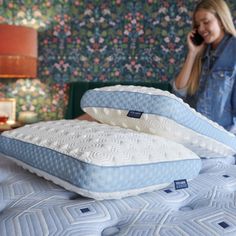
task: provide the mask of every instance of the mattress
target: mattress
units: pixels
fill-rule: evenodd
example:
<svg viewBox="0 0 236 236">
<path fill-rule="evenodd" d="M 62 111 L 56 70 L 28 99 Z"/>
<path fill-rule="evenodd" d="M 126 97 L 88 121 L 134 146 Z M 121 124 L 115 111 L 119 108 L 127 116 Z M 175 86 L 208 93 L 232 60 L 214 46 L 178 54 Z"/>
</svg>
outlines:
<svg viewBox="0 0 236 236">
<path fill-rule="evenodd" d="M 193 236 L 232 235 L 236 235 L 236 211 L 235 200 L 236 196 L 235 192 L 236 188 L 236 166 L 231 163 L 234 163 L 234 158 L 229 158 L 209 160 L 203 160 L 203 168 L 199 176 L 188 182 L 188 188 L 176 190 L 172 184 L 163 189 L 131 197 L 115 200 L 95 200 L 83 197 L 75 193 L 68 191 L 25 170 L 15 164 L 10 160 L 1 155 L 0 160 L 0 236 L 16 236 L 74 235 L 78 236 L 95 235 L 120 235 L 125 236 L 136 235 L 149 236 L 153 235 L 170 236 L 189 235 Z"/>
</svg>

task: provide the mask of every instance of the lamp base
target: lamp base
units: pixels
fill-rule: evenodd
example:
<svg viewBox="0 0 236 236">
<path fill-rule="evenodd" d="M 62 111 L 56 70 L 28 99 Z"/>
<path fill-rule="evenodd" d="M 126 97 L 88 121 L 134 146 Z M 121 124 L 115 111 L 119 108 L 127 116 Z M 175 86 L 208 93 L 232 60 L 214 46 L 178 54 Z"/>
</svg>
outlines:
<svg viewBox="0 0 236 236">
<path fill-rule="evenodd" d="M 29 111 L 23 111 L 25 112 L 20 112 L 19 114 L 18 121 L 19 121 L 25 124 L 29 124 L 34 123 L 38 121 L 38 118 L 37 113 Z"/>
</svg>

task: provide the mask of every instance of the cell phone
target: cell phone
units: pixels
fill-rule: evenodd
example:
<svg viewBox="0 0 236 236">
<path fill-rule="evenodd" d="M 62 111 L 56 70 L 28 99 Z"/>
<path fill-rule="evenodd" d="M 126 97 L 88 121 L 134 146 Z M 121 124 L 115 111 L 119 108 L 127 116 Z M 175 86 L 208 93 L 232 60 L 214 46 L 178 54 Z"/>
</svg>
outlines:
<svg viewBox="0 0 236 236">
<path fill-rule="evenodd" d="M 197 32 L 196 32 L 192 38 L 191 38 L 193 43 L 197 46 L 201 45 L 202 44 L 204 40 L 202 36 Z"/>
</svg>

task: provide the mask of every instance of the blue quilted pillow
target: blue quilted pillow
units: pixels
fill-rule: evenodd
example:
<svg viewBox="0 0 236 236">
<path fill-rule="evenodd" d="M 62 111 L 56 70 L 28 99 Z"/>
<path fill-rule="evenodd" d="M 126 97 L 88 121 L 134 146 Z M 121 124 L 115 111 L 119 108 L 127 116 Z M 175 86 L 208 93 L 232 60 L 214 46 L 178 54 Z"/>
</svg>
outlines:
<svg viewBox="0 0 236 236">
<path fill-rule="evenodd" d="M 67 189 L 82 195 L 98 199 L 115 198 L 120 198 L 158 189 L 167 186 L 175 180 L 182 179 L 191 179 L 198 175 L 201 166 L 201 162 L 198 156 L 183 146 L 160 137 L 137 132 L 127 129 L 101 124 L 94 122 L 71 120 L 60 120 L 58 121 L 50 121 L 29 125 L 10 131 L 4 132 L 0 137 L 0 151 L 15 162 L 32 172 L 56 183 Z"/>
<path fill-rule="evenodd" d="M 192 108 L 181 99 L 170 93 L 159 89 L 136 86 L 124 86 L 119 85 L 90 90 L 85 93 L 81 100 L 81 108 L 91 116 L 102 123 L 128 128 L 142 132 L 158 135 L 184 145 L 200 156 L 205 157 L 220 157 L 232 155 L 236 154 L 236 139 L 234 135 L 228 132 L 222 127 L 203 116 Z"/>
</svg>

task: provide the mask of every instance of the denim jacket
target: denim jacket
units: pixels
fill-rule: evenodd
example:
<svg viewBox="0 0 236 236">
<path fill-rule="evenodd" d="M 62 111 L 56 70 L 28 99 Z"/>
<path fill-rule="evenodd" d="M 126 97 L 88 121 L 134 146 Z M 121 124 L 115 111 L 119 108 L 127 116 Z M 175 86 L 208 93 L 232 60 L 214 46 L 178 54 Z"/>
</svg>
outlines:
<svg viewBox="0 0 236 236">
<path fill-rule="evenodd" d="M 194 108 L 199 112 L 208 118 L 216 122 L 221 125 L 228 130 L 236 134 L 236 63 L 236 38 L 230 35 L 226 34 L 214 52 L 212 53 L 210 44 L 208 45 L 204 54 L 202 58 L 202 70 L 200 76 L 199 87 L 196 93 L 192 96 L 186 95 L 186 90 L 177 90 L 173 82 L 174 93 L 178 96 L 182 97 L 187 103 Z"/>
</svg>

